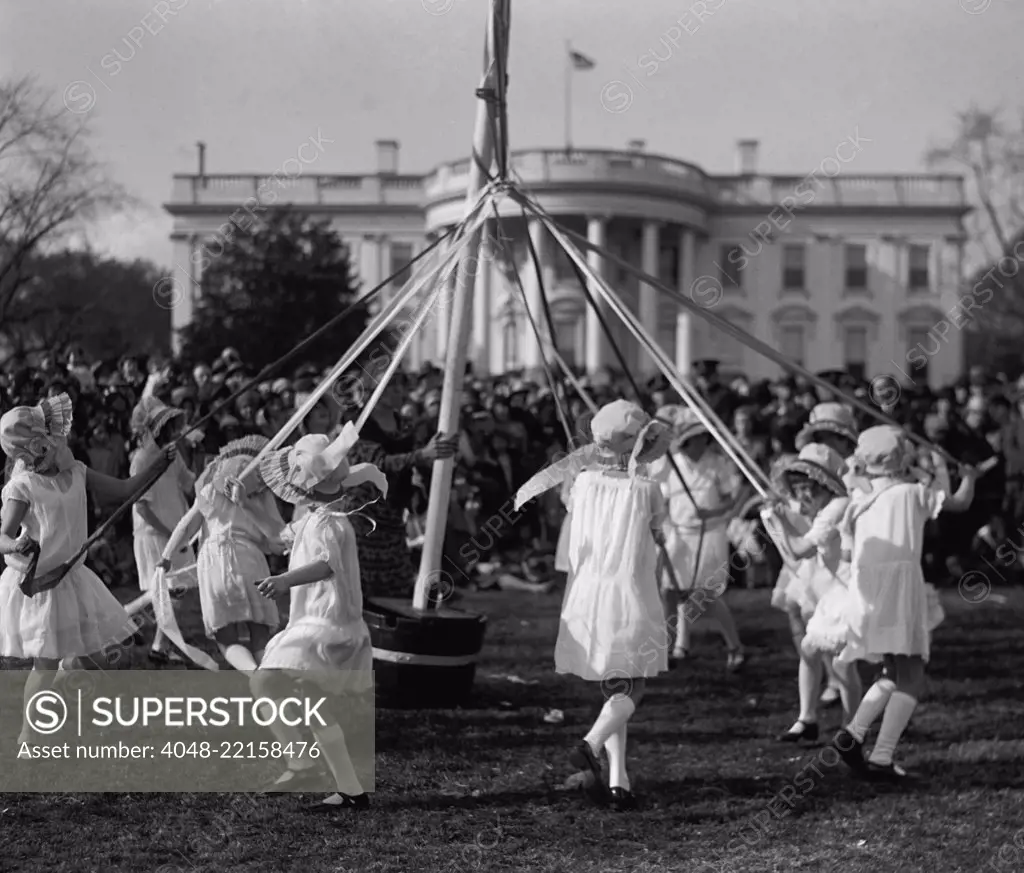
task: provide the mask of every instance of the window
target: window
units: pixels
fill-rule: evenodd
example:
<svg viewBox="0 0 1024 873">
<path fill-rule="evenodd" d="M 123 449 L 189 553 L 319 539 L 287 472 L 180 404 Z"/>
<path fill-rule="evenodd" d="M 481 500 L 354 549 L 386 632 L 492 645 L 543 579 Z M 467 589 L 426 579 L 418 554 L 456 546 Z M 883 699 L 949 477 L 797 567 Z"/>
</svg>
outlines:
<svg viewBox="0 0 1024 873">
<path fill-rule="evenodd" d="M 805 247 L 801 245 L 784 245 L 783 250 L 783 289 L 788 290 L 803 290 L 805 286 Z"/>
<path fill-rule="evenodd" d="M 907 360 L 912 362 L 909 367 L 909 374 L 914 383 L 920 385 L 929 385 L 930 356 L 936 349 L 936 343 L 930 332 L 929 328 L 921 327 L 919 328 L 909 328 L 907 332 L 908 339 Z M 917 349 L 916 354 L 910 355 L 911 351 Z"/>
<path fill-rule="evenodd" d="M 866 378 L 866 365 L 868 354 L 868 329 L 864 327 L 852 327 L 845 330 L 844 343 L 844 367 L 854 378 L 862 380 Z"/>
<path fill-rule="evenodd" d="M 518 326 L 517 322 L 513 317 L 506 321 L 503 331 L 503 355 L 504 367 L 505 371 L 517 369 L 518 365 Z"/>
<path fill-rule="evenodd" d="M 845 288 L 855 290 L 866 290 L 868 284 L 867 249 L 866 245 L 846 245 L 845 250 Z"/>
<path fill-rule="evenodd" d="M 391 283 L 392 287 L 399 288 L 407 282 L 411 275 L 411 268 L 406 267 L 414 256 L 412 243 L 392 242 L 390 248 L 390 263 L 387 275 L 395 274 L 399 270 L 403 271 L 393 279 Z"/>
<path fill-rule="evenodd" d="M 742 273 L 747 259 L 740 246 L 726 245 L 720 247 L 720 259 L 717 265 L 719 270 L 719 277 L 722 285 L 742 288 Z"/>
<path fill-rule="evenodd" d="M 930 286 L 929 264 L 930 256 L 930 249 L 929 245 L 911 244 L 909 248 L 909 265 L 908 286 L 910 290 L 916 291 L 927 290 Z"/>
<path fill-rule="evenodd" d="M 805 328 L 801 325 L 784 325 L 781 330 L 781 350 L 784 355 L 803 366 L 805 354 Z"/>
<path fill-rule="evenodd" d="M 569 366 L 577 366 L 579 362 L 577 345 L 578 325 L 577 320 L 560 320 L 555 317 L 555 340 L 559 353 Z"/>
</svg>

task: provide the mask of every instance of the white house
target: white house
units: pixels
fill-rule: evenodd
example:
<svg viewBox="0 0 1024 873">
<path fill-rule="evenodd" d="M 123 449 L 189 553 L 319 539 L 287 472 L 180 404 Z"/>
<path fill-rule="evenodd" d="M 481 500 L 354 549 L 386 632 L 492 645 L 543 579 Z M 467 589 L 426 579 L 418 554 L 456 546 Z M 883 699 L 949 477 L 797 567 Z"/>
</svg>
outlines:
<svg viewBox="0 0 1024 873">
<path fill-rule="evenodd" d="M 844 368 L 871 376 L 889 374 L 939 386 L 960 375 L 962 355 L 959 279 L 965 238 L 961 220 L 968 210 L 961 177 L 936 175 L 862 176 L 845 171 L 859 147 L 853 136 L 806 176 L 770 176 L 758 171 L 756 141 L 739 142 L 736 175 L 712 176 L 685 161 L 647 153 L 639 140 L 624 151 L 535 149 L 512 154 L 512 174 L 537 202 L 561 224 L 653 275 L 815 371 Z M 288 176 L 176 174 L 167 211 L 174 217 L 173 244 L 184 297 L 174 309 L 174 328 L 188 323 L 204 259 L 214 257 L 231 220 L 245 232 L 245 215 L 287 204 L 328 219 L 349 245 L 366 289 L 375 286 L 463 216 L 469 159 L 445 163 L 424 176 L 398 173 L 399 143 L 379 141 L 377 173 L 356 175 L 312 175 L 300 171 Z M 476 285 L 472 359 L 479 372 L 538 366 L 542 355 L 507 265 L 514 260 L 536 317 L 542 320 L 539 286 L 527 243 L 528 233 L 540 260 L 559 350 L 565 358 L 592 371 L 615 362 L 593 313 L 589 312 L 569 259 L 536 221 L 524 222 L 519 206 L 507 199 L 501 208 L 501 234 L 489 234 L 509 257 L 483 257 Z M 692 360 L 719 359 L 723 370 L 760 378 L 777 376 L 779 368 L 610 263 L 590 257 L 685 373 Z M 434 318 L 412 349 L 412 364 L 443 359 L 446 317 Z M 626 359 L 642 374 L 654 373 L 654 367 L 612 316 Z"/>
</svg>

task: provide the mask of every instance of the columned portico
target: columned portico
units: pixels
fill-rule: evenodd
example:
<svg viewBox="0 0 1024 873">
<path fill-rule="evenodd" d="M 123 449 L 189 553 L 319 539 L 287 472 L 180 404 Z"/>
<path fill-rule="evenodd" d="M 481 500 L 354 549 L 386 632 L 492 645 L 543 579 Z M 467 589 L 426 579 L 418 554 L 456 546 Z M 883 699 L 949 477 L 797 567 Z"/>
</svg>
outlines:
<svg viewBox="0 0 1024 873">
<path fill-rule="evenodd" d="M 586 370 L 590 373 L 594 373 L 606 366 L 608 362 L 608 342 L 598 314 L 588 303 L 586 315 L 586 355 L 585 360 Z M 607 230 L 607 216 L 588 218 L 587 239 L 591 245 L 603 248 L 606 244 Z M 587 256 L 588 265 L 598 275 L 604 278 L 606 274 L 606 263 L 604 258 L 595 251 L 588 251 Z M 607 323 L 608 308 L 596 288 L 591 287 L 591 292 Z"/>
<path fill-rule="evenodd" d="M 491 219 L 485 223 L 482 233 L 481 246 L 474 285 L 473 318 L 473 351 L 472 358 L 475 375 L 486 375 L 490 374 L 491 348 L 491 324 L 493 316 L 492 293 L 493 280 L 492 275 L 496 256 L 493 223 Z"/>
<path fill-rule="evenodd" d="M 679 292 L 691 300 L 693 284 L 696 278 L 696 246 L 694 233 L 691 229 L 684 227 L 680 230 L 679 253 Z M 692 316 L 687 309 L 681 306 L 678 312 L 676 330 L 675 366 L 682 376 L 688 377 L 691 369 L 692 353 Z"/>
<path fill-rule="evenodd" d="M 659 271 L 659 255 L 660 223 L 653 221 L 646 221 L 643 225 L 642 250 L 642 261 L 641 268 L 643 272 L 660 280 Z M 654 287 L 642 282 L 639 289 L 639 319 L 644 329 L 650 336 L 656 346 L 658 335 L 658 300 L 659 292 Z M 651 356 L 646 350 L 639 349 L 637 360 L 640 376 L 647 377 L 659 371 Z"/>
</svg>

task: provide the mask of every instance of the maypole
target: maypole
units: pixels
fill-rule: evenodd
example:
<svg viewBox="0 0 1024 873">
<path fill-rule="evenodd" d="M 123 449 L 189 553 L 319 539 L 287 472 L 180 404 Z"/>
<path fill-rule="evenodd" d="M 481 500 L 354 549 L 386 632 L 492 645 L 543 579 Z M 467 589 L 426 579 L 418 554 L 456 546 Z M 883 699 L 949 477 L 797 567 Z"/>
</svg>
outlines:
<svg viewBox="0 0 1024 873">
<path fill-rule="evenodd" d="M 480 99 L 477 110 L 473 148 L 466 198 L 467 213 L 475 206 L 486 183 L 495 157 L 494 131 L 500 128 L 501 108 L 497 97 L 505 92 L 501 77 L 506 69 L 510 7 L 511 0 L 492 0 L 485 48 L 483 80 L 477 94 Z M 452 314 L 439 419 L 439 431 L 447 435 L 458 434 L 463 381 L 471 336 L 474 283 L 480 270 L 488 269 L 489 265 L 478 266 L 482 230 L 478 228 L 473 231 L 460 264 L 451 310 Z M 441 580 L 441 558 L 449 507 L 454 458 L 435 461 L 433 469 L 422 558 L 414 592 L 413 607 L 417 610 L 427 610 L 431 587 Z"/>
</svg>

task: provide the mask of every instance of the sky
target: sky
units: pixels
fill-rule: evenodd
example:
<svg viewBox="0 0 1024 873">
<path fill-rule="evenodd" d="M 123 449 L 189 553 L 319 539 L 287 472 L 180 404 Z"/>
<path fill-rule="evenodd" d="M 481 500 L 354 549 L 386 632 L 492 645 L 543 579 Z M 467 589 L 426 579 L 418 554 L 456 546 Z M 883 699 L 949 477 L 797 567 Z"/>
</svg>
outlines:
<svg viewBox="0 0 1024 873">
<path fill-rule="evenodd" d="M 196 172 L 196 141 L 206 142 L 208 173 L 271 174 L 313 136 L 324 144 L 313 165 L 317 173 L 373 172 L 377 138 L 401 141 L 400 171 L 421 172 L 469 153 L 488 7 L 486 0 L 94 0 L 0 0 L 0 78 L 30 75 L 89 124 L 92 152 L 141 205 L 92 229 L 91 242 L 103 252 L 171 264 L 170 219 L 161 207 L 170 195 L 172 174 Z M 957 112 L 973 104 L 1019 113 L 1024 60 L 1018 51 L 1024 16 L 1021 0 L 609 0 L 512 0 L 509 109 L 512 148 L 565 146 L 566 42 L 596 62 L 593 69 L 572 73 L 572 140 L 577 147 L 624 148 L 631 139 L 646 139 L 648 150 L 690 161 L 713 173 L 733 172 L 737 139 L 758 138 L 764 173 L 808 173 L 850 136 L 865 142 L 848 171 L 860 173 L 921 172 L 927 145 L 952 133 Z"/>
</svg>

